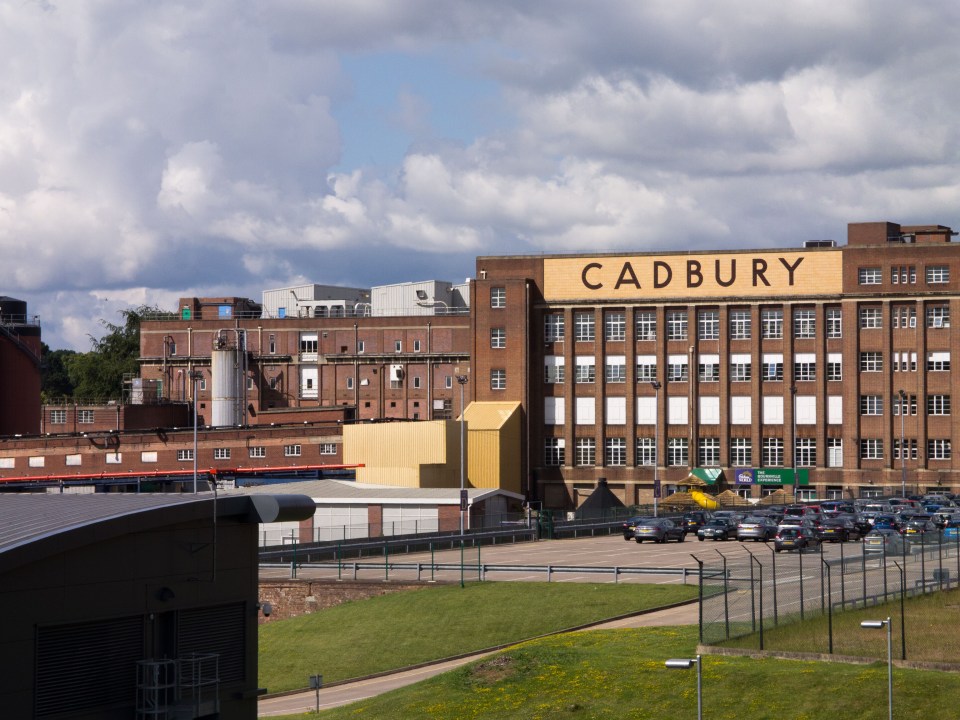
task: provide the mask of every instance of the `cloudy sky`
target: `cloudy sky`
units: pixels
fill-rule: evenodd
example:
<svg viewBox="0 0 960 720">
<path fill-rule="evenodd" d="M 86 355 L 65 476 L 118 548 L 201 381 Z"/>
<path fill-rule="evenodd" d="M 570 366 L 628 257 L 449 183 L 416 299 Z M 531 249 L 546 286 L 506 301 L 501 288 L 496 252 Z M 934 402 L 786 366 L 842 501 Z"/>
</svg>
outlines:
<svg viewBox="0 0 960 720">
<path fill-rule="evenodd" d="M 883 220 L 960 227 L 960 41 L 960 4 L 946 0 L 797 0 L 789 3 L 764 0 L 550 0 L 231 0 L 0 0 L 0 293 L 27 300 L 51 348 L 90 349 L 89 335 L 101 336 L 98 318 L 120 323 L 120 309 L 145 304 L 174 309 L 179 296 L 241 295 L 259 300 L 262 289 L 304 282 L 364 287 L 410 280 L 462 280 L 473 273 L 477 254 L 619 251 L 794 246 L 806 239 L 845 239 L 847 222 Z"/>
</svg>

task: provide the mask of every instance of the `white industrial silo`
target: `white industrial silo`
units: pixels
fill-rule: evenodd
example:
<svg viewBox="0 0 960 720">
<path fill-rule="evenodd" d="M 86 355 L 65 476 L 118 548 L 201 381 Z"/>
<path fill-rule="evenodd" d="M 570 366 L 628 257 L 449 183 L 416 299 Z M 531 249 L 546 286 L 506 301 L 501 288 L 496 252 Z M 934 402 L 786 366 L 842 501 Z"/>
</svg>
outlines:
<svg viewBox="0 0 960 720">
<path fill-rule="evenodd" d="M 235 348 L 225 348 L 221 349 L 213 348 L 212 353 L 212 426 L 234 426 L 242 423 L 239 413 L 242 401 L 240 352 Z"/>
</svg>

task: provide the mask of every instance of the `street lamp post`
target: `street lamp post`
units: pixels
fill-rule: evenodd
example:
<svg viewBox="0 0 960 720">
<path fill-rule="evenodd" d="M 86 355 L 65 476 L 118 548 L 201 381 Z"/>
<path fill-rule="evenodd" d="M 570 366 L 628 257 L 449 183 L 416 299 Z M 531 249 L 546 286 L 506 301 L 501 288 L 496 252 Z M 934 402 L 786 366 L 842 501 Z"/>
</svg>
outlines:
<svg viewBox="0 0 960 720">
<path fill-rule="evenodd" d="M 796 503 L 798 499 L 799 479 L 797 468 L 797 440 L 796 436 L 797 420 L 797 410 L 796 399 L 797 389 L 796 385 L 792 385 L 790 389 L 792 400 L 792 445 L 791 449 L 792 455 L 792 462 L 794 477 L 794 502 Z"/>
<path fill-rule="evenodd" d="M 656 391 L 654 451 L 653 480 L 654 516 L 658 517 L 658 502 L 661 494 L 661 490 L 658 475 L 659 455 L 658 451 L 659 445 L 659 392 L 662 387 L 660 381 L 654 380 L 650 383 L 652 388 Z"/>
<path fill-rule="evenodd" d="M 702 720 L 702 667 L 701 656 L 698 654 L 695 659 L 690 659 L 686 658 L 680 659 L 670 659 L 665 662 L 666 667 L 672 669 L 689 669 L 695 665 L 697 669 L 697 719 Z"/>
<path fill-rule="evenodd" d="M 886 626 L 887 634 L 887 653 L 888 675 L 888 720 L 893 720 L 893 675 L 891 618 L 888 617 L 884 620 L 870 621 L 862 621 L 860 624 L 862 628 L 873 629 L 880 629 Z"/>
<path fill-rule="evenodd" d="M 465 421 L 464 398 L 464 387 L 468 380 L 467 375 L 457 375 L 456 379 L 460 389 L 460 408 L 461 412 L 460 417 L 460 518 L 459 523 L 461 566 L 461 587 L 464 587 L 464 516 L 467 506 L 465 492 Z"/>
<path fill-rule="evenodd" d="M 899 390 L 901 426 L 900 441 L 901 467 L 901 483 L 902 489 L 901 496 L 906 498 L 906 459 L 907 457 L 905 443 L 904 418 L 906 411 L 906 392 L 902 389 Z"/>
<path fill-rule="evenodd" d="M 197 432 L 198 426 L 197 398 L 198 386 L 198 382 L 202 379 L 203 375 L 200 371 L 194 370 L 189 373 L 189 376 L 192 381 L 193 389 L 192 399 L 193 403 L 193 494 L 197 494 L 198 490 L 198 436 Z"/>
</svg>

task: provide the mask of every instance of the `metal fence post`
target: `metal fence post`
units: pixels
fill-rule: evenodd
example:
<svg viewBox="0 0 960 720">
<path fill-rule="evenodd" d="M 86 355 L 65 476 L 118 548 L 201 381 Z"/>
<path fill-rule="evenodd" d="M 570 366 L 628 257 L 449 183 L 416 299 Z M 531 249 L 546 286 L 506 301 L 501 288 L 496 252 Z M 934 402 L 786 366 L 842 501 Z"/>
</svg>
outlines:
<svg viewBox="0 0 960 720">
<path fill-rule="evenodd" d="M 894 562 L 900 572 L 901 582 L 900 604 L 901 618 L 901 649 L 902 659 L 906 660 L 905 627 L 905 597 L 906 575 L 906 571 L 905 567 L 901 568 L 898 563 Z"/>
<path fill-rule="evenodd" d="M 703 601 L 704 597 L 703 588 L 703 562 L 694 555 L 690 554 L 698 565 L 698 619 L 699 637 L 698 642 L 702 644 L 703 642 Z"/>
<path fill-rule="evenodd" d="M 715 552 L 722 558 L 723 564 L 724 599 L 725 635 L 728 640 L 730 637 L 729 595 L 729 579 L 727 569 L 727 559 L 720 551 L 715 549 Z"/>
<path fill-rule="evenodd" d="M 826 571 L 827 593 L 826 601 L 828 620 L 828 650 L 829 654 L 833 654 L 833 646 L 832 597 L 831 569 L 821 554 L 821 578 L 825 567 Z"/>
<path fill-rule="evenodd" d="M 803 548 L 798 549 L 799 567 L 800 612 L 800 617 L 802 621 L 804 618 L 804 585 L 803 562 Z"/>
<path fill-rule="evenodd" d="M 772 561 L 772 576 L 773 598 L 774 622 L 774 626 L 778 626 L 778 611 L 777 588 L 776 554 L 773 548 L 770 548 Z"/>
</svg>

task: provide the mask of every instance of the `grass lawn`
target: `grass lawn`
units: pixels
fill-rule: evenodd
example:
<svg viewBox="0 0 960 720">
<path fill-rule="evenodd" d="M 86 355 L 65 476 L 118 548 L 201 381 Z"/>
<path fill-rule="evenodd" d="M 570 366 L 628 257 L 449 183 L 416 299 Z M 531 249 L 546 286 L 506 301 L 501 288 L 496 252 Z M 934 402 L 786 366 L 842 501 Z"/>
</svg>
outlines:
<svg viewBox="0 0 960 720">
<path fill-rule="evenodd" d="M 432 679 L 366 701 L 324 712 L 290 717 L 338 720 L 349 718 L 428 718 L 436 720 L 581 719 L 623 719 L 696 718 L 696 671 L 666 670 L 664 660 L 671 657 L 694 657 L 698 630 L 692 627 L 589 631 L 532 641 Z M 794 720 L 851 720 L 887 717 L 887 669 L 885 661 L 869 665 L 703 656 L 703 717 L 732 720 L 783 718 Z M 955 720 L 958 715 L 955 699 L 960 691 L 960 673 L 894 669 L 894 716 L 929 720 Z"/>
<path fill-rule="evenodd" d="M 432 586 L 349 603 L 301 617 L 262 625 L 259 636 L 260 686 L 274 692 L 306 687 L 311 674 L 321 673 L 327 683 L 403 667 L 514 642 L 595 621 L 697 597 L 696 586 L 670 585 L 487 582 L 468 584 L 464 589 L 456 585 Z"/>
</svg>

